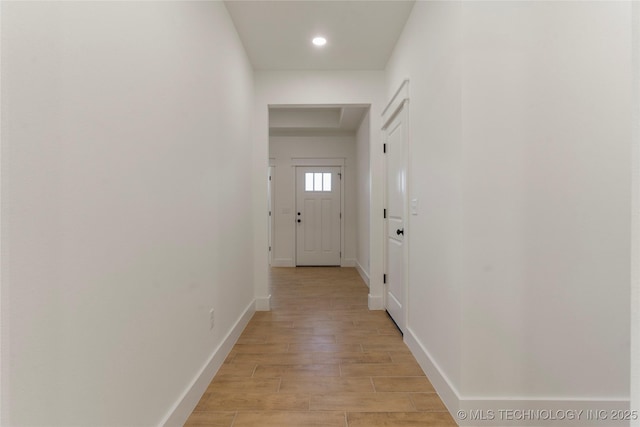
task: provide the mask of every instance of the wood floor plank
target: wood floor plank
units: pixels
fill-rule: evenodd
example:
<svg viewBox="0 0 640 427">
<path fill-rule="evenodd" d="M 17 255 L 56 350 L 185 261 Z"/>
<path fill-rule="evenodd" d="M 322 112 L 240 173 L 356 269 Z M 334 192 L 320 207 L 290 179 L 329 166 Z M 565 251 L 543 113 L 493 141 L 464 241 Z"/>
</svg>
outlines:
<svg viewBox="0 0 640 427">
<path fill-rule="evenodd" d="M 353 329 L 357 328 L 353 321 L 349 320 L 337 319 L 332 319 L 330 320 L 324 320 L 313 322 L 314 329 L 319 330 L 323 329 L 336 330 L 345 330 Z M 310 323 L 300 321 L 296 322 L 296 326 L 307 324 Z M 366 324 L 360 327 L 364 327 L 368 326 Z"/>
<path fill-rule="evenodd" d="M 261 321 L 252 319 L 246 327 L 245 332 L 249 331 L 253 331 L 255 329 L 290 329 L 294 327 L 294 322 L 289 320 L 275 320 Z"/>
<path fill-rule="evenodd" d="M 314 377 L 318 376 L 323 377 L 340 377 L 340 368 L 338 364 L 310 364 L 306 365 L 257 365 L 254 375 L 255 377 L 270 378 L 310 377 Z"/>
<path fill-rule="evenodd" d="M 237 344 L 265 344 L 266 342 L 266 335 L 260 335 L 242 334 L 238 339 L 236 343 Z"/>
<path fill-rule="evenodd" d="M 318 411 L 308 412 L 293 412 L 271 411 L 269 412 L 239 412 L 234 422 L 233 427 L 346 427 L 346 417 L 344 412 L 322 412 Z"/>
<path fill-rule="evenodd" d="M 422 376 L 425 374 L 416 362 L 411 363 L 363 363 L 341 364 L 341 376 L 366 376 L 373 377 L 382 376 L 386 377 L 393 376 Z"/>
<path fill-rule="evenodd" d="M 251 377 L 256 369 L 257 365 L 256 363 L 244 363 L 240 364 L 232 363 L 226 363 L 228 364 L 223 364 L 216 374 L 215 378 L 226 377 Z"/>
<path fill-rule="evenodd" d="M 251 330 L 247 331 L 245 330 L 242 335 L 246 337 L 258 337 L 263 336 L 272 337 L 276 336 L 289 337 L 305 336 L 312 335 L 316 335 L 315 328 L 311 327 L 282 328 L 270 328 L 262 327 L 260 328 L 255 328 Z M 268 339 L 266 343 L 269 343 Z M 330 333 L 326 335 L 333 334 Z"/>
<path fill-rule="evenodd" d="M 232 426 L 236 413 L 225 411 L 220 412 L 210 411 L 197 411 L 192 413 L 184 425 L 184 427 L 228 427 Z"/>
<path fill-rule="evenodd" d="M 267 353 L 281 353 L 289 351 L 289 345 L 286 343 L 280 343 L 278 344 L 237 344 L 233 347 L 233 351 L 237 354 L 242 353 L 258 353 L 262 354 Z"/>
<path fill-rule="evenodd" d="M 211 393 L 212 392 L 240 392 L 247 391 L 263 393 L 271 392 L 275 394 L 279 390 L 281 381 L 280 378 L 256 378 L 234 377 L 217 377 L 217 375 L 207 388 L 207 392 Z"/>
<path fill-rule="evenodd" d="M 341 363 L 345 364 L 354 363 L 389 363 L 393 361 L 387 352 L 371 352 L 367 353 L 361 352 L 327 352 L 325 353 L 311 354 L 313 362 L 318 363 Z"/>
<path fill-rule="evenodd" d="M 314 355 L 311 353 L 267 353 L 263 354 L 249 353 L 240 353 L 235 356 L 234 363 L 256 363 L 260 365 L 301 365 L 314 363 Z M 388 356 L 390 361 L 391 359 L 387 353 L 387 358 Z"/>
<path fill-rule="evenodd" d="M 205 411 L 235 411 L 248 410 L 267 411 L 271 410 L 292 411 L 300 411 L 309 410 L 309 396 L 298 394 L 276 393 L 235 392 L 218 392 L 212 394 L 204 405 Z"/>
<path fill-rule="evenodd" d="M 371 379 L 377 392 L 435 392 L 435 390 L 429 381 L 426 376 L 422 377 L 375 377 Z"/>
<path fill-rule="evenodd" d="M 341 393 L 321 394 L 310 395 L 310 410 L 346 411 L 351 412 L 404 412 L 415 411 L 414 406 L 408 394 L 400 393 L 351 393 L 339 392 Z"/>
<path fill-rule="evenodd" d="M 375 343 L 365 342 L 361 343 L 364 352 L 378 351 L 399 352 L 405 352 L 408 354 L 412 354 L 403 342 L 403 346 L 399 346 L 397 342 L 389 341 L 386 342 L 380 343 Z M 347 340 L 343 339 L 342 338 L 340 342 Z"/>
<path fill-rule="evenodd" d="M 361 342 L 363 345 L 370 346 L 382 345 L 386 345 L 390 347 L 385 351 L 392 351 L 398 347 L 401 346 L 407 347 L 406 346 L 403 341 L 401 336 L 391 335 L 375 335 L 367 336 L 365 340 L 361 341 L 362 337 L 355 334 L 344 333 L 338 336 L 338 343 L 345 342 L 350 343 L 357 342 Z"/>
<path fill-rule="evenodd" d="M 316 393 L 360 392 L 365 393 L 375 391 L 370 378 L 362 377 L 363 378 L 355 377 L 346 378 L 342 377 L 315 377 L 311 380 L 304 378 L 283 378 L 280 387 L 280 392 L 289 393 Z"/>
<path fill-rule="evenodd" d="M 329 344 L 336 343 L 336 339 L 335 335 L 314 335 L 312 332 L 307 334 L 293 334 L 289 335 L 281 334 L 274 334 L 263 337 L 263 343 L 272 344 L 280 343 L 295 344 Z"/>
<path fill-rule="evenodd" d="M 389 351 L 388 353 L 394 363 L 414 363 L 415 359 L 413 355 L 409 352 L 408 352 Z"/>
<path fill-rule="evenodd" d="M 343 343 L 339 344 L 335 343 L 293 343 L 289 344 L 288 351 L 291 352 L 309 352 L 313 353 L 324 352 L 362 352 L 362 346 L 359 344 L 351 344 Z"/>
<path fill-rule="evenodd" d="M 288 311 L 284 308 L 280 310 L 274 310 L 267 312 L 255 312 L 263 314 L 259 318 L 259 322 L 278 321 L 289 321 L 294 323 L 294 328 L 297 323 L 302 322 L 305 324 L 312 324 L 313 322 L 329 320 L 334 320 L 332 316 L 334 312 L 331 310 L 316 310 L 304 312 L 292 311 Z"/>
</svg>

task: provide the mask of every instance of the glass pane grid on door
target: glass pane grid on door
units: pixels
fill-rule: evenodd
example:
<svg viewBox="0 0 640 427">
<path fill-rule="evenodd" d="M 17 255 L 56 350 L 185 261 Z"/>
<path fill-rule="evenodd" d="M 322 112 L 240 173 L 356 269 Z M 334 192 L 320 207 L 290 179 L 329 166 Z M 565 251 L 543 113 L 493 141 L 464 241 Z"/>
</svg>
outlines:
<svg viewBox="0 0 640 427">
<path fill-rule="evenodd" d="M 332 191 L 332 173 L 309 173 L 305 173 L 305 191 L 330 192 Z"/>
</svg>

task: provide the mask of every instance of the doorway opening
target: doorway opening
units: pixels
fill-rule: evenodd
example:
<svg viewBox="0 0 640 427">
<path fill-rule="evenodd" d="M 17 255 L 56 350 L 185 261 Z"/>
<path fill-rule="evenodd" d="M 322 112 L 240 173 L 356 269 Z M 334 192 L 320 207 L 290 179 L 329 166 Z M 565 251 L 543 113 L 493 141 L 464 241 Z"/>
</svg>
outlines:
<svg viewBox="0 0 640 427">
<path fill-rule="evenodd" d="M 270 171 L 277 170 L 277 174 L 271 174 L 270 195 L 270 267 L 321 266 L 332 266 L 369 268 L 369 207 L 370 203 L 369 134 L 369 105 L 269 105 L 269 147 Z"/>
</svg>

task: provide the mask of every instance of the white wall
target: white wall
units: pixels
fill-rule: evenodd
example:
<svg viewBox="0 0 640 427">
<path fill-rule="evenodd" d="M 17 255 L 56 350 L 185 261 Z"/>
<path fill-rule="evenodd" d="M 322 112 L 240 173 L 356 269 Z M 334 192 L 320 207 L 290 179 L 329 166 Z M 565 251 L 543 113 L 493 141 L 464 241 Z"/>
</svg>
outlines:
<svg viewBox="0 0 640 427">
<path fill-rule="evenodd" d="M 632 5 L 632 29 L 633 84 L 632 91 L 633 107 L 632 118 L 633 122 L 632 163 L 632 227 L 631 258 L 632 262 L 631 269 L 631 350 L 630 409 L 640 408 L 640 5 L 635 1 Z M 631 427 L 640 427 L 640 417 L 630 423 Z"/>
<path fill-rule="evenodd" d="M 258 309 L 266 309 L 269 305 L 269 292 L 267 280 L 268 259 L 266 250 L 268 246 L 266 204 L 267 193 L 264 178 L 268 162 L 268 105 L 340 105 L 344 104 L 371 105 L 371 117 L 370 126 L 372 147 L 381 147 L 380 134 L 380 117 L 384 95 L 384 73 L 380 71 L 255 71 L 255 96 L 253 128 L 253 183 L 254 187 L 253 202 L 255 232 L 254 251 L 254 278 Z M 382 253 L 381 240 L 377 234 L 371 245 L 371 263 L 370 274 L 372 278 L 370 290 L 369 303 L 372 308 L 382 308 Z M 371 193 L 371 212 L 382 210 L 382 193 Z M 382 151 L 377 149 L 370 159 L 373 168 L 379 171 L 382 158 Z M 382 215 L 371 215 L 372 230 L 382 228 Z M 382 188 L 380 183 L 375 188 Z"/>
<path fill-rule="evenodd" d="M 369 284 L 370 258 L 370 211 L 371 195 L 370 142 L 371 132 L 370 125 L 371 117 L 370 119 L 371 112 L 367 111 L 356 133 L 357 204 L 357 231 L 356 266 L 365 283 Z"/>
<path fill-rule="evenodd" d="M 426 368 L 437 373 L 437 383 L 451 409 L 513 404 L 502 399 L 522 399 L 525 405 L 546 405 L 550 402 L 574 402 L 594 409 L 624 406 L 629 397 L 630 185 L 631 125 L 631 35 L 630 2 L 417 2 L 387 69 L 389 96 L 407 75 L 411 80 L 411 153 L 409 197 L 420 199 L 421 214 L 410 218 L 409 340 Z"/>
<path fill-rule="evenodd" d="M 2 424 L 14 426 L 159 425 L 178 405 L 232 328 L 252 308 L 253 290 L 250 268 L 252 248 L 251 179 L 246 166 L 251 154 L 252 70 L 222 2 L 11 2 L 2 4 L 2 349 L 3 369 Z M 209 330 L 209 308 L 215 308 L 216 328 Z"/>
<path fill-rule="evenodd" d="M 279 266 L 290 267 L 295 266 L 295 253 L 296 249 L 295 238 L 296 229 L 295 216 L 296 205 L 295 196 L 295 162 L 291 159 L 310 158 L 344 159 L 343 179 L 344 183 L 344 205 L 342 209 L 344 224 L 343 249 L 342 266 L 354 266 L 356 253 L 356 234 L 357 230 L 356 201 L 357 196 L 356 177 L 355 136 L 306 136 L 302 137 L 284 136 L 279 137 L 271 136 L 269 146 L 269 157 L 275 160 L 276 172 L 275 181 L 275 227 L 273 251 L 274 255 L 273 266 Z"/>
<path fill-rule="evenodd" d="M 466 393 L 499 395 L 520 393 L 534 397 L 629 398 L 629 322 L 630 150 L 631 62 L 630 3 L 590 3 L 540 4 L 533 2 L 508 5 L 465 5 L 464 27 L 465 44 L 471 52 L 465 56 L 463 126 L 465 137 L 466 212 L 475 208 L 477 213 L 464 224 L 475 239 L 465 239 L 468 278 L 482 274 L 469 288 L 462 308 L 468 323 L 493 322 L 503 325 L 499 331 L 511 344 L 493 340 L 489 332 L 464 329 L 475 337 L 463 340 L 470 345 L 463 371 Z M 472 357 L 473 349 L 486 348 L 491 341 L 502 347 L 503 356 Z M 492 307 L 501 300 L 511 306 L 489 316 L 480 307 Z M 489 380 L 483 376 L 498 369 L 502 374 Z M 512 361 L 512 354 L 527 354 L 526 360 Z M 493 98 L 492 109 L 486 108 L 486 98 Z"/>
</svg>

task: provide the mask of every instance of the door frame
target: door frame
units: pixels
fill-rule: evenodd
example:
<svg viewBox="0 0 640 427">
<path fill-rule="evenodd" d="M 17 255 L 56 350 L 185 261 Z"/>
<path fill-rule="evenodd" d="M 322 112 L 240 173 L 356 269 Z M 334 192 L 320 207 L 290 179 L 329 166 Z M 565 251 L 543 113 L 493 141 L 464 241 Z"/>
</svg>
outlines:
<svg viewBox="0 0 640 427">
<path fill-rule="evenodd" d="M 294 183 L 293 188 L 293 196 L 294 206 L 297 206 L 297 185 L 296 168 L 305 166 L 320 167 L 340 167 L 340 172 L 342 177 L 340 180 L 340 211 L 342 215 L 340 222 L 340 266 L 344 267 L 345 252 L 344 248 L 345 230 L 345 219 L 344 208 L 345 204 L 344 199 L 345 185 L 344 187 L 345 177 L 345 158 L 291 158 L 291 175 Z M 294 267 L 297 263 L 297 230 L 296 223 L 292 221 L 292 227 L 294 227 L 294 232 L 292 238 L 292 246 L 294 249 L 294 257 L 293 255 Z M 296 219 L 294 215 L 294 221 Z"/>
<path fill-rule="evenodd" d="M 410 160 L 409 105 L 409 80 L 405 78 L 383 111 L 382 116 L 381 138 L 383 146 L 381 150 L 386 153 L 386 131 L 393 121 L 399 114 L 403 114 L 403 124 L 406 128 L 402 131 L 406 132 L 405 144 L 402 161 L 405 172 L 405 191 L 403 203 L 404 217 L 404 223 L 403 262 L 403 281 L 402 285 L 404 297 L 403 305 L 403 317 L 402 321 L 405 332 L 409 329 L 409 312 L 410 306 L 409 283 L 409 265 L 411 226 L 409 206 L 409 196 L 411 188 L 410 173 Z M 383 274 L 387 274 L 388 255 L 387 244 L 388 222 L 386 217 L 383 221 L 382 233 L 383 241 Z M 383 174 L 384 178 L 382 188 L 384 209 L 388 209 L 387 178 L 388 167 L 386 155 L 383 155 Z M 387 308 L 387 285 L 385 282 L 382 293 L 383 309 Z"/>
</svg>

